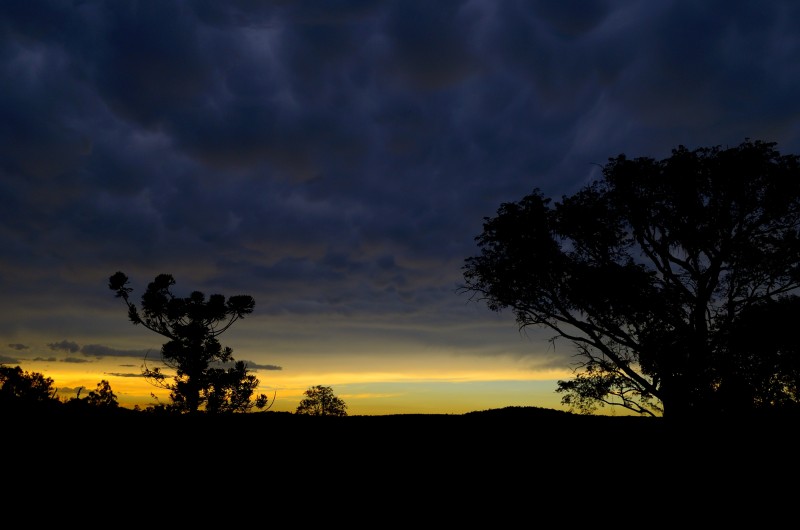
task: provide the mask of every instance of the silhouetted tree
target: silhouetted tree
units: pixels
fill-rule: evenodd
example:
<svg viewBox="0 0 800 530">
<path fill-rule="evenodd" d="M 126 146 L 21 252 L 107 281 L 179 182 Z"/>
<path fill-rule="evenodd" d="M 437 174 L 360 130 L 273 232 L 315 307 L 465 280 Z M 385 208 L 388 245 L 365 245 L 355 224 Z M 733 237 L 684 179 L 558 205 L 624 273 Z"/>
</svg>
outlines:
<svg viewBox="0 0 800 530">
<path fill-rule="evenodd" d="M 0 405 L 26 405 L 48 403 L 59 403 L 56 397 L 57 390 L 53 388 L 53 379 L 40 373 L 23 371 L 20 366 L 13 367 L 0 365 Z"/>
<path fill-rule="evenodd" d="M 493 311 L 511 308 L 521 329 L 534 324 L 555 331 L 552 339 L 565 338 L 576 347 L 579 361 L 574 380 L 557 382 L 563 403 L 587 413 L 604 404 L 619 405 L 639 413 L 679 417 L 776 406 L 797 400 L 797 339 L 757 341 L 764 337 L 778 337 L 775 327 L 761 311 L 773 316 L 789 306 L 795 319 L 797 303 L 778 301 L 795 293 L 800 283 L 800 167 L 796 155 L 780 155 L 773 143 L 747 140 L 733 148 L 712 147 L 689 150 L 679 145 L 667 159 L 611 157 L 598 180 L 555 203 L 538 189 L 518 202 L 502 204 L 494 218 L 485 218 L 482 234 L 476 238 L 481 253 L 465 260 L 463 290 L 485 301 Z M 760 333 L 743 342 L 737 324 L 755 326 Z"/>
<path fill-rule="evenodd" d="M 166 376 L 159 367 L 149 368 L 145 362 L 142 372 L 152 384 L 170 390 L 171 409 L 180 412 L 194 413 L 202 409 L 209 413 L 232 412 L 248 412 L 252 407 L 263 408 L 268 404 L 268 397 L 262 393 L 252 402 L 252 395 L 260 382 L 249 372 L 243 362 L 234 360 L 231 348 L 221 346 L 217 338 L 235 322 L 254 310 L 255 302 L 251 296 L 245 295 L 230 296 L 227 300 L 223 295 L 213 294 L 207 300 L 203 292 L 195 291 L 185 298 L 177 297 L 170 291 L 175 282 L 171 274 L 159 274 L 141 297 L 141 313 L 129 299 L 128 277 L 123 272 L 117 272 L 109 278 L 109 288 L 127 304 L 129 320 L 135 325 L 140 325 L 169 339 L 161 348 L 161 357 L 164 364 L 175 371 L 173 383 L 166 382 Z M 213 365 L 235 363 L 227 369 Z"/>
<path fill-rule="evenodd" d="M 322 416 L 347 416 L 347 406 L 343 400 L 335 396 L 331 387 L 318 385 L 308 389 L 304 393 L 305 397 L 300 403 L 296 410 L 296 414 L 300 414 Z"/>
<path fill-rule="evenodd" d="M 259 380 L 247 370 L 244 362 L 236 361 L 233 367 L 226 369 L 213 368 L 209 370 L 212 383 L 206 402 L 206 410 L 213 412 L 248 412 L 255 406 L 262 409 L 268 404 L 266 395 L 259 396 L 255 402 L 250 400 L 259 384 Z"/>
<path fill-rule="evenodd" d="M 114 410 L 119 409 L 119 404 L 110 384 L 107 380 L 102 380 L 97 385 L 96 389 L 89 392 L 87 396 L 82 398 L 80 395 L 83 388 L 78 389 L 76 396 L 65 401 L 66 405 L 73 410 L 92 409 Z"/>
<path fill-rule="evenodd" d="M 717 398 L 722 409 L 735 411 L 758 410 L 766 408 L 797 409 L 800 395 L 800 345 L 795 327 L 800 320 L 800 299 L 796 296 L 787 296 L 772 300 L 764 300 L 745 309 L 727 331 L 726 343 L 730 346 L 719 359 L 720 381 Z"/>
<path fill-rule="evenodd" d="M 90 391 L 86 398 L 84 398 L 89 406 L 105 408 L 116 408 L 119 406 L 117 398 L 113 392 L 109 382 L 106 380 L 101 380 L 97 385 L 96 390 Z"/>
</svg>

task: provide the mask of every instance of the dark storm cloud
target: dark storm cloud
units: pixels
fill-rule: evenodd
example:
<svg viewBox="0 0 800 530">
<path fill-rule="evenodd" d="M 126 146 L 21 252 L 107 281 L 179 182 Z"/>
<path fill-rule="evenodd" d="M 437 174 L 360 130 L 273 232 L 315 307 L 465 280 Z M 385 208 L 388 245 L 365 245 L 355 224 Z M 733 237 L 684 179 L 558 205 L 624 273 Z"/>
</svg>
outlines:
<svg viewBox="0 0 800 530">
<path fill-rule="evenodd" d="M 181 293 L 194 289 L 255 295 L 258 313 L 338 314 L 407 319 L 442 326 L 477 317 L 455 293 L 463 259 L 476 252 L 474 237 L 502 202 L 519 199 L 537 186 L 550 196 L 570 193 L 599 173 L 598 165 L 617 154 L 667 156 L 672 147 L 737 144 L 747 137 L 778 141 L 782 152 L 800 151 L 799 35 L 794 25 L 800 13 L 797 2 L 691 1 L 422 1 L 242 2 L 5 2 L 0 5 L 0 213 L 1 283 L 10 313 L 19 305 L 50 313 L 67 330 L 77 308 L 105 307 L 113 302 L 105 284 L 109 275 L 122 268 L 133 278 L 136 300 L 156 273 L 174 273 Z M 94 357 L 142 355 L 94 344 L 80 350 Z M 8 334 L 26 326 L 10 320 L 1 329 Z M 77 345 L 63 341 L 55 349 L 77 352 Z"/>
<path fill-rule="evenodd" d="M 480 62 L 476 53 L 472 50 L 473 42 L 468 36 L 474 32 L 481 13 L 470 9 L 468 5 L 461 1 L 444 0 L 433 3 L 409 2 L 397 2 L 387 15 L 385 32 L 390 48 L 388 56 L 389 71 L 410 83 L 412 87 L 427 90 L 446 88 L 464 80 L 479 70 Z"/>
</svg>

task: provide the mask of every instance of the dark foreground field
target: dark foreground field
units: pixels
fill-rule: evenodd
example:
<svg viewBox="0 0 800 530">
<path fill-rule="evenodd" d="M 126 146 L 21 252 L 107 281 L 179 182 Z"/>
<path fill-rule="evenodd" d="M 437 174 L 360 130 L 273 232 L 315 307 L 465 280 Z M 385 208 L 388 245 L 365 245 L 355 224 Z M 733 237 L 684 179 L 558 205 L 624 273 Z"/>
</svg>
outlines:
<svg viewBox="0 0 800 530">
<path fill-rule="evenodd" d="M 380 458 L 386 463 L 417 459 L 446 463 L 450 461 L 530 460 L 559 459 L 601 463 L 608 460 L 651 461 L 657 458 L 699 458 L 737 460 L 772 456 L 785 449 L 796 448 L 798 418 L 792 417 L 721 419 L 701 419 L 689 422 L 673 422 L 660 418 L 620 416 L 584 416 L 535 407 L 510 407 L 456 415 L 434 414 L 410 414 L 375 416 L 318 417 L 275 412 L 214 416 L 174 416 L 129 411 L 109 414 L 91 412 L 23 413 L 0 413 L 4 426 L 4 450 L 24 454 L 42 448 L 54 448 L 88 457 L 93 455 L 137 453 L 168 461 L 184 453 L 197 455 L 198 460 L 233 453 L 260 454 L 267 458 L 325 462 L 350 460 L 353 465 Z"/>
<path fill-rule="evenodd" d="M 147 526 L 166 510 L 171 520 L 199 522 L 256 513 L 269 520 L 292 518 L 296 527 L 317 523 L 380 528 L 445 526 L 510 528 L 559 517 L 563 524 L 585 522 L 623 510 L 628 516 L 647 514 L 646 528 L 691 522 L 691 526 L 737 521 L 771 527 L 783 519 L 787 510 L 794 512 L 799 462 L 795 419 L 781 418 L 673 423 L 654 418 L 581 416 L 530 407 L 512 407 L 458 415 L 414 415 L 315 417 L 270 412 L 218 417 L 175 417 L 141 413 L 119 414 L 3 414 L 2 456 L 7 507 L 42 497 L 75 503 L 77 515 L 88 516 L 100 507 L 130 512 L 130 526 Z"/>
</svg>

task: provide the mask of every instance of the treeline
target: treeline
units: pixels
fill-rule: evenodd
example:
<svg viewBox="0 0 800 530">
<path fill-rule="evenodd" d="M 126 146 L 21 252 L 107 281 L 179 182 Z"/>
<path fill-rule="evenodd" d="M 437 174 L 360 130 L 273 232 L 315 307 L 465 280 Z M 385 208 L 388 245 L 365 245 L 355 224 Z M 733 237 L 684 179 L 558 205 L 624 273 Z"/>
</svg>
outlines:
<svg viewBox="0 0 800 530">
<path fill-rule="evenodd" d="M 188 410 L 172 403 L 158 403 L 149 405 L 145 408 L 136 405 L 131 409 L 120 406 L 118 399 L 108 380 L 101 380 L 94 389 L 82 397 L 83 389 L 79 389 L 74 397 L 59 396 L 53 379 L 38 372 L 26 372 L 19 366 L 0 365 L 0 410 L 29 412 L 64 411 L 102 412 L 107 413 L 111 411 L 156 413 L 163 414 L 185 414 Z M 331 387 L 319 385 L 307 389 L 294 414 L 312 416 L 347 416 L 347 403 L 335 395 Z M 221 414 L 219 407 L 210 409 L 199 409 L 191 412 L 206 412 L 212 414 Z M 229 409 L 225 412 L 244 412 L 250 409 Z"/>
<path fill-rule="evenodd" d="M 59 396 L 53 379 L 38 372 L 31 372 L 25 371 L 19 366 L 0 365 L 0 410 L 7 411 L 36 412 L 75 411 L 123 411 L 127 412 L 136 411 L 144 411 L 152 412 L 165 408 L 159 405 L 155 405 L 142 409 L 137 406 L 133 409 L 128 409 L 120 406 L 116 395 L 107 380 L 101 380 L 94 389 L 82 396 L 83 388 L 79 389 L 74 397 Z"/>
</svg>

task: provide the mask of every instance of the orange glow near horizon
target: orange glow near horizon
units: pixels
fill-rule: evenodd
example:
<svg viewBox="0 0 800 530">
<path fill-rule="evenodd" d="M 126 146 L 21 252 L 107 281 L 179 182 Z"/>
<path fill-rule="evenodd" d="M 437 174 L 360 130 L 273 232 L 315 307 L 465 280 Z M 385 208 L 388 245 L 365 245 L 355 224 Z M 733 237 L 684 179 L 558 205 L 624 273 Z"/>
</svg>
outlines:
<svg viewBox="0 0 800 530">
<path fill-rule="evenodd" d="M 559 371 L 523 372 L 517 369 L 480 370 L 463 368 L 446 371 L 429 368 L 424 370 L 399 372 L 391 371 L 368 371 L 316 372 L 307 368 L 296 372 L 263 370 L 255 372 L 261 383 L 257 391 L 275 399 L 270 410 L 293 412 L 309 387 L 317 385 L 331 386 L 337 396 L 345 400 L 351 415 L 374 415 L 408 413 L 458 414 L 471 411 L 517 405 L 560 408 L 560 398 L 554 393 L 556 379 L 568 377 L 568 373 Z M 108 381 L 121 406 L 146 408 L 159 402 L 169 403 L 168 391 L 154 386 L 142 377 L 124 377 L 110 374 L 111 370 L 87 370 L 87 363 L 74 365 L 48 362 L 29 362 L 22 366 L 23 370 L 40 373 L 52 379 L 60 399 L 64 400 L 76 397 L 78 388 L 83 387 L 79 396 L 84 397 L 102 380 Z"/>
</svg>

